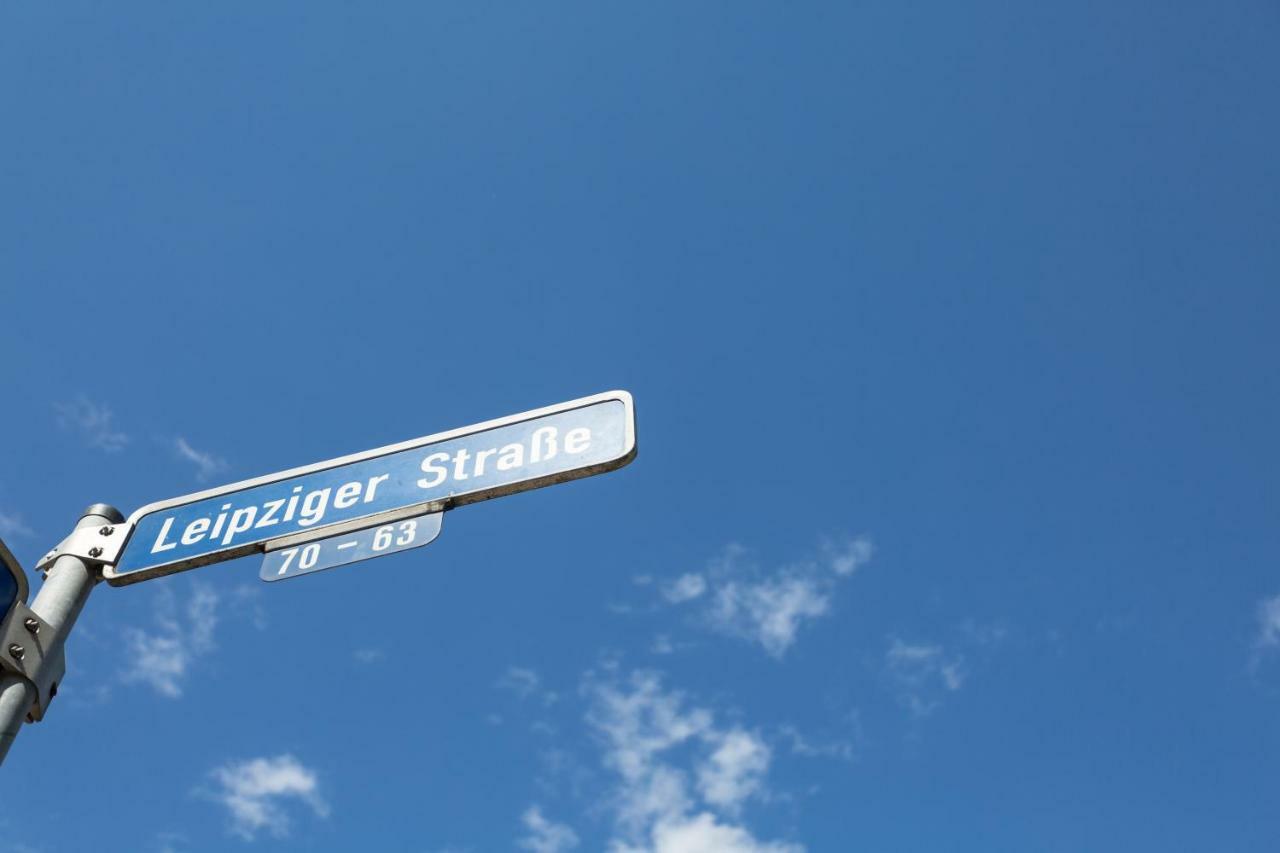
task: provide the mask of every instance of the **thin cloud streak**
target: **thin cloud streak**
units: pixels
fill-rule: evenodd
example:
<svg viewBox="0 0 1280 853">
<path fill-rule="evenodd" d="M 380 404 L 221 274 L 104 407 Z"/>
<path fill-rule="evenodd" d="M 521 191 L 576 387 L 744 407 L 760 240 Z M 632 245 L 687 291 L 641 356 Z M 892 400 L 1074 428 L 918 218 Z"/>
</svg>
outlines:
<svg viewBox="0 0 1280 853">
<path fill-rule="evenodd" d="M 89 447 L 112 453 L 122 450 L 130 441 L 130 437 L 113 425 L 113 412 L 106 406 L 92 401 L 83 395 L 79 395 L 73 401 L 58 403 L 54 406 L 59 426 L 65 430 L 79 435 Z"/>
<path fill-rule="evenodd" d="M 512 666 L 494 682 L 494 688 L 511 691 L 522 701 L 531 697 L 535 698 L 545 706 L 549 706 L 555 703 L 559 697 L 556 692 L 542 688 L 542 681 L 539 675 L 535 670 L 523 667 Z"/>
<path fill-rule="evenodd" d="M 7 538 L 18 536 L 26 537 L 34 535 L 34 531 L 25 523 L 20 515 L 0 511 L 0 537 Z"/>
<path fill-rule="evenodd" d="M 1257 645 L 1261 648 L 1272 648 L 1280 646 L 1280 594 L 1261 601 L 1258 607 L 1258 628 Z"/>
<path fill-rule="evenodd" d="M 198 450 L 191 446 L 184 437 L 177 437 L 174 443 L 174 449 L 179 457 L 195 465 L 196 469 L 196 479 L 202 482 L 206 481 L 227 468 L 227 463 L 222 459 L 210 453 Z"/>
<path fill-rule="evenodd" d="M 886 667 L 897 685 L 901 702 L 917 717 L 927 716 L 938 708 L 940 691 L 955 692 L 961 688 L 967 676 L 962 655 L 947 653 L 941 645 L 925 643 L 908 643 L 894 636 L 885 655 Z"/>
<path fill-rule="evenodd" d="M 809 758 L 828 758 L 846 761 L 852 761 L 855 757 L 855 745 L 852 740 L 844 739 L 825 741 L 817 741 L 807 736 L 796 727 L 791 725 L 782 725 L 779 733 L 789 741 L 791 754 Z M 855 733 L 860 729 L 855 726 Z M 853 717 L 856 724 L 857 717 Z"/>
</svg>

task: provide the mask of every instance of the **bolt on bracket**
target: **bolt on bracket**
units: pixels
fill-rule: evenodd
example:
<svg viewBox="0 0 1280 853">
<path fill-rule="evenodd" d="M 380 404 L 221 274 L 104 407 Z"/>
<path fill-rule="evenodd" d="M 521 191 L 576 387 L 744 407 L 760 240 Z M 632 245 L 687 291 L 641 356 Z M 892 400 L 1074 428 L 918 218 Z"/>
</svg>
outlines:
<svg viewBox="0 0 1280 853">
<path fill-rule="evenodd" d="M 106 524 L 100 527 L 88 527 L 75 530 L 39 560 L 36 565 L 37 570 L 46 572 L 59 557 L 69 555 L 97 565 L 115 565 L 133 527 L 127 521 L 115 524 Z"/>
<path fill-rule="evenodd" d="M 47 654 L 47 645 L 54 635 L 53 629 L 24 603 L 19 600 L 0 624 L 0 671 L 14 674 L 30 682 L 36 689 L 37 697 L 27 715 L 28 722 L 36 722 L 42 719 L 65 673 L 65 659 L 61 646 L 52 654 Z"/>
</svg>

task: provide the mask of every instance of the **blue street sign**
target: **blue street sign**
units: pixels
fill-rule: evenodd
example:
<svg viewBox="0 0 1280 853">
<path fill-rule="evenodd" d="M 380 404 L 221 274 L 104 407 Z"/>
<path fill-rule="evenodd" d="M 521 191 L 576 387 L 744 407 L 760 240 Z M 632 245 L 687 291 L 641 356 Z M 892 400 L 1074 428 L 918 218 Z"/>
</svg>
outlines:
<svg viewBox="0 0 1280 853">
<path fill-rule="evenodd" d="M 19 592 L 17 577 L 5 567 L 0 567 L 0 622 L 17 601 Z"/>
<path fill-rule="evenodd" d="M 16 577 L 6 569 L 0 571 L 0 621 L 18 599 L 18 585 Z"/>
<path fill-rule="evenodd" d="M 265 550 L 331 536 L 376 525 L 381 519 L 433 512 L 613 470 L 630 462 L 636 452 L 634 406 L 628 392 L 614 391 L 145 506 L 129 518 L 130 534 L 116 565 L 104 567 L 104 577 L 114 585 L 123 585 Z"/>
<path fill-rule="evenodd" d="M 0 540 L 0 623 L 16 602 L 20 600 L 25 602 L 28 592 L 27 580 L 22 568 L 2 540 Z"/>
<path fill-rule="evenodd" d="M 260 579 L 270 582 L 319 571 L 423 546 L 433 541 L 440 534 L 443 512 L 437 512 L 402 520 L 267 552 L 260 570 Z"/>
</svg>

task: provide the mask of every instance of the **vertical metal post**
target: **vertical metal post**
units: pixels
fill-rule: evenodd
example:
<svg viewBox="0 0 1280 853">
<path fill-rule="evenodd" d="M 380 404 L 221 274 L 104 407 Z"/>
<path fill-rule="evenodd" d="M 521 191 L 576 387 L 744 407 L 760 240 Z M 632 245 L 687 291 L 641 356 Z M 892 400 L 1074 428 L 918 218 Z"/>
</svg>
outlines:
<svg viewBox="0 0 1280 853">
<path fill-rule="evenodd" d="M 18 676 L 6 675 L 0 681 L 0 742 L 0 763 L 2 763 L 28 712 L 36 700 L 36 689 L 30 682 Z"/>
<path fill-rule="evenodd" d="M 51 628 L 51 636 L 40 633 L 46 659 L 52 659 L 61 653 L 67 639 L 94 586 L 101 580 L 100 568 L 72 555 L 62 555 L 49 568 L 45 580 L 30 608 Z M 0 763 L 2 763 L 22 724 L 36 699 L 36 689 L 29 681 L 15 676 L 0 678 Z M 104 504 L 95 504 L 86 509 L 75 529 L 124 523 L 124 517 L 116 508 Z"/>
</svg>

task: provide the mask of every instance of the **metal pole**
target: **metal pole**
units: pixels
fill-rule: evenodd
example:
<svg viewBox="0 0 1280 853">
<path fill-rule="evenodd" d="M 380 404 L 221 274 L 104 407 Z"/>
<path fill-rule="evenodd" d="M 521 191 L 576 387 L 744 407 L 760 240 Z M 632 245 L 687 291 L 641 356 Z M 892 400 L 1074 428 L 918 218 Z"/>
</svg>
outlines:
<svg viewBox="0 0 1280 853">
<path fill-rule="evenodd" d="M 71 555 L 62 555 L 50 566 L 43 584 L 30 608 L 51 627 L 51 636 L 45 637 L 42 631 L 46 659 L 54 659 L 60 652 L 93 588 L 101 578 L 100 570 Z M 24 679 L 14 676 L 0 680 L 0 763 L 2 763 L 26 716 L 36 699 L 35 686 Z M 84 511 L 75 529 L 123 523 L 125 518 L 116 508 L 104 504 L 94 504 Z"/>
<path fill-rule="evenodd" d="M 0 721 L 3 721 L 3 727 L 0 731 L 0 763 L 1 765 L 26 716 L 36 699 L 36 689 L 27 680 L 15 675 L 8 675 L 0 679 Z"/>
</svg>

